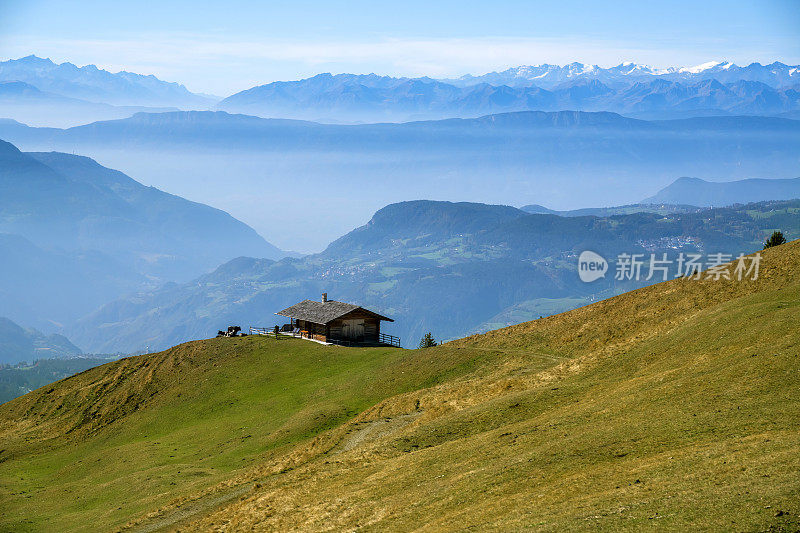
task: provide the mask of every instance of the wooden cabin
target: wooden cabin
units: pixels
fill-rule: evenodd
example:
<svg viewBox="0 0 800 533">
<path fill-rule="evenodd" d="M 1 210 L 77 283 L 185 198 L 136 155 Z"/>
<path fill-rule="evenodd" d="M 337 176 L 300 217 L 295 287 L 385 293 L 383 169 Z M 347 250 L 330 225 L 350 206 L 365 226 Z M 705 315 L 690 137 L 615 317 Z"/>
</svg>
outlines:
<svg viewBox="0 0 800 533">
<path fill-rule="evenodd" d="M 327 293 L 323 293 L 321 301 L 305 300 L 275 314 L 291 319 L 291 329 L 297 328 L 303 336 L 324 342 L 342 342 L 356 344 L 385 344 L 399 346 L 399 338 L 381 333 L 381 321 L 394 322 L 391 319 L 357 305 L 327 299 Z"/>
</svg>

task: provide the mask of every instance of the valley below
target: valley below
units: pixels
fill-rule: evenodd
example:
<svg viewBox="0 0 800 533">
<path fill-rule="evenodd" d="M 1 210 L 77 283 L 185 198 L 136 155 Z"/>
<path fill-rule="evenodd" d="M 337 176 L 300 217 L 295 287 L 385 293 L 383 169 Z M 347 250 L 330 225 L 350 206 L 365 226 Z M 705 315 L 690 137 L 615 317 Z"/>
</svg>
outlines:
<svg viewBox="0 0 800 533">
<path fill-rule="evenodd" d="M 704 267 L 712 254 L 725 254 L 731 258 L 759 250 L 773 229 L 782 228 L 789 239 L 800 237 L 800 200 L 711 209 L 690 208 L 667 215 L 644 211 L 603 217 L 532 214 L 511 207 L 469 203 L 417 201 L 390 205 L 376 212 L 370 222 L 331 243 L 322 254 L 276 261 L 242 257 L 221 266 L 215 271 L 184 284 L 170 284 L 151 292 L 143 292 L 108 303 L 67 330 L 67 336 L 91 352 L 158 350 L 192 339 L 203 338 L 230 324 L 271 328 L 284 321 L 274 313 L 302 299 L 328 292 L 333 299 L 357 303 L 396 319 L 383 330 L 400 338 L 403 346 L 412 348 L 428 330 L 442 341 L 555 314 L 677 275 L 679 254 L 701 254 Z M 646 273 L 634 280 L 619 276 L 619 254 L 639 254 L 645 264 L 653 257 L 669 259 L 669 272 L 648 280 Z M 585 250 L 593 250 L 610 261 L 609 274 L 591 283 L 583 283 L 577 274 L 578 256 Z"/>
</svg>

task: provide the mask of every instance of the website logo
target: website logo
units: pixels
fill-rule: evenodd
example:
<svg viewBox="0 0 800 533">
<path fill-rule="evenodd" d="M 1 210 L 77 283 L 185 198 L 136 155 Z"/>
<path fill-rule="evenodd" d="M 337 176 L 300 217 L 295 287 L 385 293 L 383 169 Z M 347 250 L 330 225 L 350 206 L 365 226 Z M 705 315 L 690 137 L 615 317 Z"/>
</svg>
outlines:
<svg viewBox="0 0 800 533">
<path fill-rule="evenodd" d="M 608 262 L 600 255 L 592 251 L 583 251 L 578 258 L 578 271 L 581 281 L 589 283 L 605 276 L 608 269 Z"/>
</svg>

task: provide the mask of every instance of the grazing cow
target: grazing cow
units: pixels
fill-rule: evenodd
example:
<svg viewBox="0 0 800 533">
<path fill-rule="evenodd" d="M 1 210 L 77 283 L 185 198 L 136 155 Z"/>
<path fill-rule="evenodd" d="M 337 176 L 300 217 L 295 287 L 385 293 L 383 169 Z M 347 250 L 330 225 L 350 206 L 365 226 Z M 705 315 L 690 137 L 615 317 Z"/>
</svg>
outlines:
<svg viewBox="0 0 800 533">
<path fill-rule="evenodd" d="M 239 332 L 241 331 L 241 327 L 237 326 L 229 326 L 226 331 L 219 330 L 217 336 L 218 337 L 235 337 L 239 336 Z"/>
</svg>

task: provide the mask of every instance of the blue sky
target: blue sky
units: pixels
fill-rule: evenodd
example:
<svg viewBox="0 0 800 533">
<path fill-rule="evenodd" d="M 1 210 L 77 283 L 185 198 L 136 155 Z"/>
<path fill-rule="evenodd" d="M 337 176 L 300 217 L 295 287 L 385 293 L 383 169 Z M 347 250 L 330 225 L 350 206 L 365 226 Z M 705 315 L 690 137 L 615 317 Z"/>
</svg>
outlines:
<svg viewBox="0 0 800 533">
<path fill-rule="evenodd" d="M 693 65 L 716 60 L 800 63 L 800 0 L 748 1 L 592 2 L 568 0 L 549 2 L 495 0 L 491 2 L 412 0 L 401 2 L 361 1 L 226 2 L 186 1 L 74 1 L 0 0 L 0 60 L 32 54 L 82 65 L 91 63 L 113 71 L 131 70 L 186 84 L 191 90 L 226 95 L 265 82 L 301 78 L 321 72 L 344 72 L 443 77 L 482 73 L 524 64 L 582 62 L 609 66 L 630 60 L 659 67 Z"/>
</svg>

